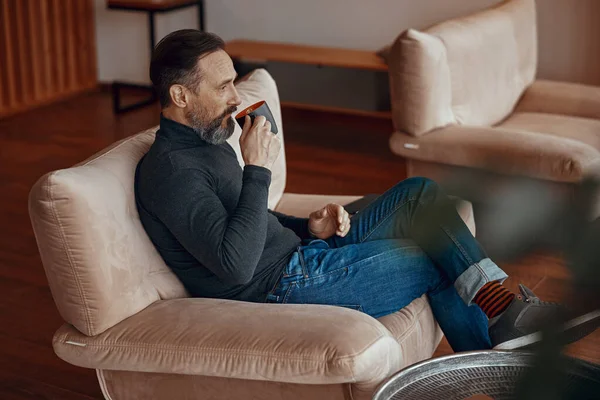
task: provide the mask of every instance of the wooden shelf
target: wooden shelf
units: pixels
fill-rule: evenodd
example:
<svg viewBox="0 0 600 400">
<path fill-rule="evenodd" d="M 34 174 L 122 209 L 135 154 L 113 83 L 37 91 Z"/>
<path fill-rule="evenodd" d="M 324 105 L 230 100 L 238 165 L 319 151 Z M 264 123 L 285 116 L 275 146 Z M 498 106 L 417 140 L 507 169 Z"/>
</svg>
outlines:
<svg viewBox="0 0 600 400">
<path fill-rule="evenodd" d="M 244 40 L 234 40 L 227 43 L 225 50 L 233 59 L 263 61 L 272 61 L 314 65 L 368 70 L 377 71 L 387 71 L 388 67 L 384 60 L 374 52 L 370 51 L 355 50 L 281 43 Z"/>
<path fill-rule="evenodd" d="M 387 65 L 381 57 L 377 56 L 375 52 L 324 47 L 245 40 L 234 40 L 226 43 L 225 49 L 232 59 L 241 61 L 262 63 L 268 61 L 313 65 L 386 72 L 388 69 Z M 385 119 L 391 119 L 391 111 L 375 111 L 320 105 L 286 101 L 282 101 L 282 106 L 292 108 L 370 117 Z"/>
</svg>

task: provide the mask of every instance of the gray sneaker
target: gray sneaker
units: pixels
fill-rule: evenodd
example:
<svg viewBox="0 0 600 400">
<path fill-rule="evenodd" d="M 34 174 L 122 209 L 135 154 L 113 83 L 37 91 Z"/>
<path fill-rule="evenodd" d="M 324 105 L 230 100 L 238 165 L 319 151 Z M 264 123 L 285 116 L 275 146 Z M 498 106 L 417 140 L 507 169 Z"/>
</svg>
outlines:
<svg viewBox="0 0 600 400">
<path fill-rule="evenodd" d="M 551 324 L 562 324 L 563 338 L 566 343 L 574 342 L 593 332 L 600 324 L 600 310 L 595 310 L 571 319 L 563 317 L 568 314 L 560 304 L 541 301 L 532 291 L 523 285 L 519 285 L 521 295 L 517 295 L 506 310 L 499 316 L 491 320 L 489 324 L 489 333 L 493 349 L 500 350 L 508 350 L 529 347 L 542 340 L 541 330 Z"/>
</svg>

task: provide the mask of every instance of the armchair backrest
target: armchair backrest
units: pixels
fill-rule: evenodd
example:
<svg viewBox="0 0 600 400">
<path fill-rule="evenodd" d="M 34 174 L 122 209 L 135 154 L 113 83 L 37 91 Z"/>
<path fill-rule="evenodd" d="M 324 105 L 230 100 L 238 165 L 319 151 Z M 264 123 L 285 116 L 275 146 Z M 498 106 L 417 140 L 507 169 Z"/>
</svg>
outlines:
<svg viewBox="0 0 600 400">
<path fill-rule="evenodd" d="M 508 0 L 493 8 L 441 23 L 421 32 L 413 29 L 403 32 L 393 44 L 390 54 L 389 64 L 393 120 L 396 130 L 417 136 L 450 124 L 490 126 L 501 121 L 511 113 L 523 92 L 534 81 L 537 68 L 537 34 L 535 0 Z"/>
<path fill-rule="evenodd" d="M 103 150 L 89 159 L 73 167 L 49 173 L 38 180 L 29 194 L 29 211 L 40 253 L 55 303 L 63 319 L 85 334 L 91 336 L 96 335 L 145 308 L 157 300 L 187 297 L 185 288 L 165 264 L 148 237 L 139 219 L 134 197 L 134 176 L 136 165 L 152 144 L 157 127 L 122 140 Z M 268 100 L 282 136 L 281 114 L 275 82 L 265 70 L 258 70 L 237 85 L 244 107 L 260 100 Z M 281 197 L 285 186 L 285 156 L 283 148 L 274 168 L 268 206 L 274 208 Z M 241 160 L 237 141 L 242 130 L 238 126 L 230 141 Z"/>
</svg>

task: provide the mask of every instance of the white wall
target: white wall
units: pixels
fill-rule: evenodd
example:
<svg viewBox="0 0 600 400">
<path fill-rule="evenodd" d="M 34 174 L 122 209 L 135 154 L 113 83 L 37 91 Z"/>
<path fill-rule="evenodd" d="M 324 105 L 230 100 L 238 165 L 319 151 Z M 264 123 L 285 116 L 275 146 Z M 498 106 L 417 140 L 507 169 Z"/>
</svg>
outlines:
<svg viewBox="0 0 600 400">
<path fill-rule="evenodd" d="M 237 38 L 255 39 L 374 50 L 393 40 L 401 31 L 409 27 L 423 28 L 434 23 L 493 5 L 500 0 L 305 0 L 301 1 L 283 0 L 206 0 L 206 29 L 216 33 L 226 40 Z M 540 53 L 539 77 L 566 80 L 600 84 L 600 0 L 537 0 L 538 6 Z M 96 0 L 96 21 L 99 80 L 106 83 L 115 79 L 147 82 L 149 51 L 146 14 L 107 10 L 105 0 Z M 157 16 L 157 41 L 173 29 L 197 27 L 197 14 L 195 7 Z"/>
<path fill-rule="evenodd" d="M 600 0 L 537 0 L 539 41 L 539 57 L 538 76 L 542 78 L 579 82 L 600 85 Z"/>
<path fill-rule="evenodd" d="M 150 82 L 148 76 L 148 70 L 150 53 L 148 19 L 147 14 L 127 11 L 107 10 L 106 5 L 106 0 L 95 0 L 96 38 L 97 50 L 98 78 L 100 82 L 109 82 L 117 79 L 127 81 L 142 83 Z M 155 17 L 156 37 L 156 42 L 171 31 L 183 28 L 197 28 L 197 13 L 193 7 L 181 10 L 174 11 L 164 15 L 160 14 Z"/>
</svg>

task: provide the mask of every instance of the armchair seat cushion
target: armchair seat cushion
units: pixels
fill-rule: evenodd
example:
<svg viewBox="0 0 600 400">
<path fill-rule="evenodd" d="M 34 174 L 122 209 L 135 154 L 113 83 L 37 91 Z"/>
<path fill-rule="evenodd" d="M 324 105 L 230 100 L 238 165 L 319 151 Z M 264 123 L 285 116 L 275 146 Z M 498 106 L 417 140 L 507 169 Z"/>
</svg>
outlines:
<svg viewBox="0 0 600 400">
<path fill-rule="evenodd" d="M 329 203 L 336 203 L 341 205 L 345 205 L 361 198 L 361 196 L 333 196 L 323 195 L 301 194 L 285 193 L 281 199 L 277 206 L 276 211 L 299 217 L 307 217 L 313 211 L 321 208 Z M 461 199 L 455 198 L 457 210 L 459 214 L 473 235 L 476 235 L 476 229 L 473 212 L 473 208 L 471 203 Z"/>
<path fill-rule="evenodd" d="M 594 119 L 563 115 L 531 112 L 518 112 L 513 114 L 497 126 L 508 130 L 534 132 L 548 134 L 579 142 L 590 146 L 600 151 L 600 119 Z"/>
<path fill-rule="evenodd" d="M 600 120 L 600 86 L 594 86 L 569 82 L 551 81 L 538 79 L 530 86 L 527 89 L 519 102 L 515 111 L 520 112 L 534 112 L 575 116 Z"/>
<path fill-rule="evenodd" d="M 363 196 L 348 196 L 340 195 L 336 196 L 305 194 L 300 194 L 284 193 L 279 203 L 278 203 L 275 211 L 290 215 L 303 218 L 307 218 L 311 212 L 319 209 L 330 203 L 345 205 L 362 197 Z"/>
</svg>

